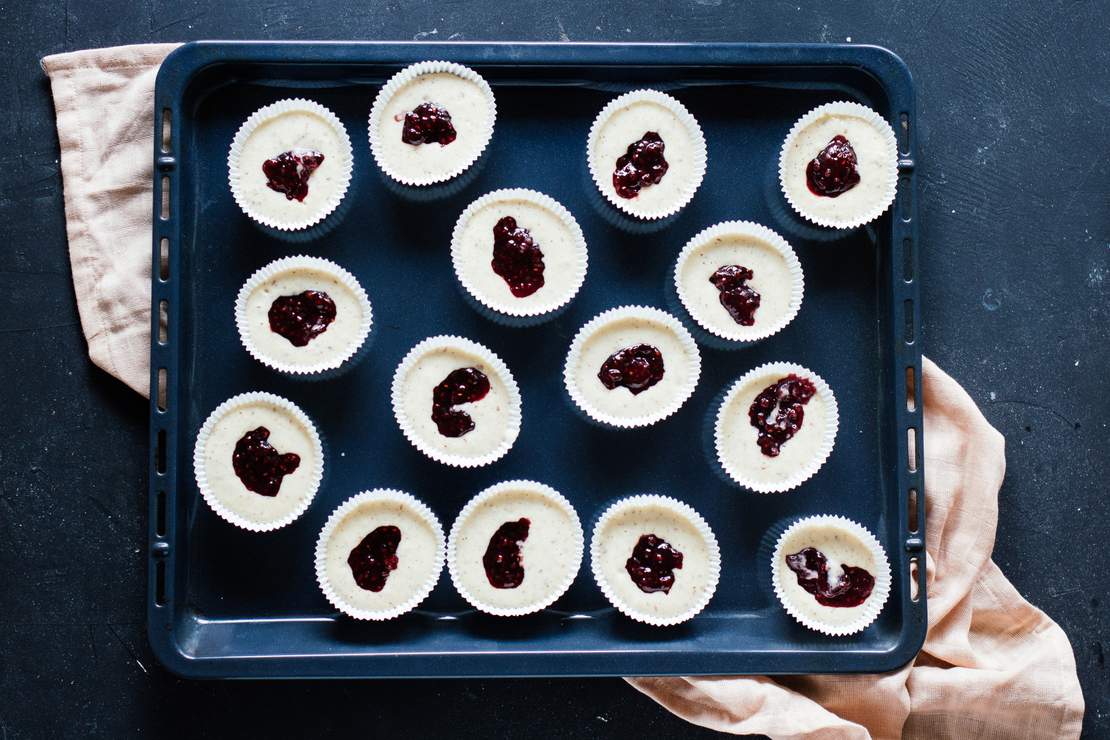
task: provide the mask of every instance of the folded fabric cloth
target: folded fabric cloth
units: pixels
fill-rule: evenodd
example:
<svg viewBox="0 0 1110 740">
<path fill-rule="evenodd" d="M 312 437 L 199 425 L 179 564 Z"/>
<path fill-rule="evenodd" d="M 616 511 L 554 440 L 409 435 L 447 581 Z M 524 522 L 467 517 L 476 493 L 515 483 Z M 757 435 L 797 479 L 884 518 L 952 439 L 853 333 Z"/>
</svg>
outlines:
<svg viewBox="0 0 1110 740">
<path fill-rule="evenodd" d="M 1047 615 L 1024 600 L 990 558 L 996 533 L 998 493 L 1005 471 L 1004 441 L 958 384 L 932 362 L 924 360 L 922 390 L 924 415 L 928 629 L 925 645 L 911 665 L 890 674 L 841 676 L 642 678 L 628 679 L 632 685 L 686 720 L 711 728 L 739 734 L 763 733 L 774 738 L 856 739 L 861 738 L 1068 738 L 1080 735 L 1084 705 L 1071 646 L 1065 634 Z"/>
<path fill-rule="evenodd" d="M 924 649 L 911 665 L 890 674 L 851 676 L 636 678 L 628 682 L 674 713 L 700 725 L 737 734 L 763 733 L 775 738 L 1013 738 L 1071 738 L 1080 734 L 1084 706 L 1070 643 L 1059 627 L 1019 595 L 990 558 L 997 524 L 997 495 L 1005 469 L 1003 441 L 955 381 L 926 359 L 922 386 L 925 418 L 927 565 L 929 629 Z M 162 44 L 91 50 L 46 57 L 42 66 L 50 77 L 56 106 L 70 255 L 79 310 L 92 362 L 147 396 L 149 380 L 153 86 L 159 63 L 176 45 Z"/>
<path fill-rule="evenodd" d="M 153 92 L 158 66 L 176 44 L 153 44 L 91 50 L 48 56 L 41 63 L 50 78 L 56 112 L 71 267 L 81 323 L 92 362 L 145 396 L 149 394 L 149 372 L 151 245 L 153 142 Z"/>
</svg>

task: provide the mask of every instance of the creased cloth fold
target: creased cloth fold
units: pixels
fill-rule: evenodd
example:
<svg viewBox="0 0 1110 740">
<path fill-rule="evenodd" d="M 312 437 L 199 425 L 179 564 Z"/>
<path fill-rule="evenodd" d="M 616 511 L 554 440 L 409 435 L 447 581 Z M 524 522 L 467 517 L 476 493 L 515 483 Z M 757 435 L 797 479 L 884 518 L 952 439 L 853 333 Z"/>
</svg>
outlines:
<svg viewBox="0 0 1110 740">
<path fill-rule="evenodd" d="M 628 682 L 674 713 L 696 724 L 732 733 L 763 733 L 775 738 L 1071 738 L 1080 734 L 1084 706 L 1070 643 L 1060 627 L 1019 595 L 991 559 L 997 520 L 997 498 L 1005 467 L 1003 439 L 954 380 L 926 359 L 924 366 L 925 453 L 929 633 L 923 650 L 911 665 L 890 674 L 855 676 L 638 678 Z M 78 306 L 92 361 L 142 394 L 148 395 L 151 255 L 152 95 L 158 64 L 177 45 L 159 44 L 81 51 L 44 58 L 55 100 L 71 264 Z"/>
<path fill-rule="evenodd" d="M 55 105 L 71 267 L 81 324 L 92 362 L 145 396 L 149 395 L 150 285 L 152 254 L 151 244 L 153 149 L 153 91 L 159 64 L 177 44 L 153 44 L 89 50 L 49 56 L 41 62 L 50 79 Z"/>
<path fill-rule="evenodd" d="M 922 651 L 911 665 L 890 674 L 845 676 L 640 678 L 628 679 L 631 684 L 676 714 L 699 725 L 739 734 L 765 734 L 777 739 L 812 738 L 844 740 L 864 738 L 1072 738 L 1080 735 L 1084 705 L 1071 646 L 1064 632 L 1047 615 L 1024 600 L 991 559 L 997 523 L 998 493 L 1005 472 L 1004 441 L 957 382 L 926 358 L 923 371 L 928 609 L 928 635 Z"/>
</svg>

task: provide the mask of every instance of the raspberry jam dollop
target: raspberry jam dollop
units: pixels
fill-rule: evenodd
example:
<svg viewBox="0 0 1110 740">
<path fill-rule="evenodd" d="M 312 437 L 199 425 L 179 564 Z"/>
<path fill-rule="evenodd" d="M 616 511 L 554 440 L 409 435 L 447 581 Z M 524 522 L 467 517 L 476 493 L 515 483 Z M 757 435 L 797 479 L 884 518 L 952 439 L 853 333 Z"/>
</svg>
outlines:
<svg viewBox="0 0 1110 740">
<path fill-rule="evenodd" d="M 273 497 L 278 494 L 284 476 L 296 471 L 300 463 L 300 456 L 294 453 L 281 454 L 267 441 L 271 433 L 266 427 L 260 426 L 244 434 L 236 444 L 232 458 L 234 472 L 248 490 L 264 496 Z"/>
<path fill-rule="evenodd" d="M 282 336 L 295 346 L 302 347 L 324 332 L 335 319 L 337 314 L 336 305 L 329 295 L 324 291 L 306 290 L 299 294 L 278 297 L 272 303 L 268 313 L 269 324 L 272 331 Z"/>
<path fill-rule="evenodd" d="M 779 455 L 782 445 L 794 436 L 803 425 L 804 417 L 804 407 L 816 392 L 816 388 L 810 380 L 791 374 L 767 387 L 756 396 L 749 409 L 749 418 L 752 426 L 758 430 L 757 441 L 762 453 L 769 457 L 775 457 Z"/>
<path fill-rule="evenodd" d="M 603 364 L 598 374 L 598 378 L 607 389 L 612 390 L 622 385 L 634 394 L 638 394 L 658 383 L 664 377 L 664 365 L 662 353 L 658 348 L 645 344 L 622 349 L 611 355 Z"/>
<path fill-rule="evenodd" d="M 457 133 L 452 123 L 451 116 L 447 110 L 429 102 L 419 104 L 413 111 L 405 114 L 402 130 L 402 142 L 413 145 L 437 143 L 443 145 L 448 145 L 456 139 Z"/>
<path fill-rule="evenodd" d="M 291 149 L 263 162 L 262 169 L 267 178 L 267 184 L 270 189 L 285 195 L 288 200 L 303 201 L 308 193 L 308 179 L 326 158 L 320 151 L 304 149 Z"/>
<path fill-rule="evenodd" d="M 875 581 L 874 576 L 863 568 L 846 565 L 842 566 L 843 573 L 835 585 L 830 587 L 827 558 L 819 549 L 808 547 L 796 553 L 784 556 L 787 566 L 796 574 L 798 583 L 804 590 L 813 595 L 820 605 L 834 607 L 853 607 L 862 604 L 872 592 Z"/>
<path fill-rule="evenodd" d="M 808 189 L 816 195 L 834 198 L 851 189 L 861 181 L 857 168 L 857 157 L 854 149 L 846 137 L 837 134 L 816 157 L 808 163 L 806 172 Z"/>
<path fill-rule="evenodd" d="M 389 573 L 398 567 L 399 560 L 396 554 L 401 538 L 400 528 L 392 525 L 382 525 L 370 532 L 350 551 L 347 561 L 355 581 L 361 589 L 379 593 L 385 586 Z"/>
<path fill-rule="evenodd" d="M 708 280 L 718 288 L 720 302 L 736 323 L 745 326 L 752 326 L 755 322 L 755 312 L 761 301 L 761 295 L 745 282 L 752 279 L 754 274 L 751 269 L 737 265 L 727 265 L 718 268 Z"/>
<path fill-rule="evenodd" d="M 525 517 L 516 521 L 509 521 L 502 524 L 491 537 L 482 559 L 483 565 L 489 582 L 494 588 L 503 589 L 517 588 L 523 581 L 525 575 L 520 544 L 528 538 L 531 521 Z"/>
<path fill-rule="evenodd" d="M 439 384 L 433 389 L 433 400 L 432 417 L 441 435 L 448 437 L 459 437 L 475 429 L 475 424 L 470 415 L 453 407 L 461 404 L 479 401 L 487 395 L 490 390 L 490 384 L 486 375 L 477 368 L 469 367 L 454 370 Z"/>
<path fill-rule="evenodd" d="M 647 131 L 641 139 L 629 145 L 625 154 L 618 158 L 613 176 L 613 184 L 619 196 L 627 199 L 636 198 L 642 188 L 659 183 L 668 170 L 669 165 L 664 156 L 665 144 L 657 132 Z"/>
<path fill-rule="evenodd" d="M 544 285 L 544 270 L 543 253 L 532 237 L 529 229 L 519 228 L 514 218 L 509 215 L 500 219 L 493 228 L 494 240 L 493 258 L 491 264 L 493 271 L 506 281 L 514 297 L 525 297 L 534 293 Z"/>
<path fill-rule="evenodd" d="M 663 539 L 654 534 L 645 534 L 640 537 L 626 563 L 626 570 L 633 581 L 642 592 L 649 593 L 661 591 L 668 594 L 675 580 L 674 570 L 682 568 L 683 554 Z"/>
</svg>

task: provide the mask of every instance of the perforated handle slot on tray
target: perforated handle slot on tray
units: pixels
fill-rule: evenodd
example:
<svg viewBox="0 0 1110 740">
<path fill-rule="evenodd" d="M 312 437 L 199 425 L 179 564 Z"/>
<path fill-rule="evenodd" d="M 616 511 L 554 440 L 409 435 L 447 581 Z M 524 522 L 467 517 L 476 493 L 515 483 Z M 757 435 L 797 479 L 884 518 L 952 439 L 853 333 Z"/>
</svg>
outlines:
<svg viewBox="0 0 1110 740">
<path fill-rule="evenodd" d="M 896 293 L 902 293 L 900 325 L 896 324 L 894 330 L 900 332 L 901 346 L 897 352 L 903 359 L 904 379 L 901 385 L 904 403 L 898 414 L 902 420 L 899 445 L 904 445 L 905 465 L 898 476 L 905 481 L 905 516 L 902 525 L 905 536 L 905 548 L 909 555 L 908 562 L 911 604 L 919 605 L 925 588 L 924 550 L 925 501 L 923 479 L 923 412 L 921 398 L 922 386 L 918 359 L 920 326 L 919 307 L 914 299 L 918 249 L 913 237 L 916 215 L 916 205 L 914 201 L 914 182 L 915 154 L 911 132 L 912 121 L 909 112 L 901 111 L 897 117 L 896 133 L 899 155 L 899 180 L 895 222 L 896 236 L 894 243 L 901 248 L 900 264 L 893 264 L 891 269 L 900 273 L 901 280 L 892 281 Z"/>
<path fill-rule="evenodd" d="M 149 526 L 151 566 L 148 585 L 150 596 L 155 606 L 164 607 L 167 602 L 167 580 L 172 572 L 169 525 L 173 496 L 176 465 L 175 437 L 169 423 L 174 396 L 174 380 L 170 372 L 173 341 L 176 335 L 170 283 L 173 244 L 171 238 L 175 209 L 176 160 L 174 156 L 173 109 L 164 106 L 156 120 L 154 156 L 158 172 L 154 178 L 153 208 L 155 212 L 153 241 L 152 270 L 156 278 L 152 283 L 152 316 L 151 331 L 156 340 L 151 345 L 152 458 L 151 462 L 152 494 L 149 503 Z"/>
</svg>

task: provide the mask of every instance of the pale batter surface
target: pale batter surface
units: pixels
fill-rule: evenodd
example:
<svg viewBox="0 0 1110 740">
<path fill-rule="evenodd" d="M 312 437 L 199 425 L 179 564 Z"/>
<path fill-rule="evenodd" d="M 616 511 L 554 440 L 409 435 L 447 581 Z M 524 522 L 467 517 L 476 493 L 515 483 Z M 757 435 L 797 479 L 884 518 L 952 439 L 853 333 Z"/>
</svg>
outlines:
<svg viewBox="0 0 1110 740">
<path fill-rule="evenodd" d="M 390 499 L 375 500 L 371 499 L 362 502 L 346 514 L 333 530 L 326 544 L 326 572 L 328 581 L 335 594 L 342 602 L 359 610 L 372 611 L 386 611 L 400 607 L 420 593 L 428 584 L 429 580 L 437 577 L 442 566 L 436 533 L 432 525 L 409 505 L 403 502 Z M 347 560 L 352 550 L 369 534 L 380 526 L 397 526 L 402 534 L 397 551 L 398 567 L 388 573 L 383 590 L 376 592 L 364 589 L 356 582 Z"/>
<path fill-rule="evenodd" d="M 794 279 L 783 255 L 773 246 L 758 237 L 742 233 L 732 234 L 725 233 L 714 237 L 695 247 L 678 268 L 678 279 L 682 287 L 686 307 L 698 322 L 719 336 L 741 341 L 763 336 L 774 327 L 781 327 L 797 309 L 792 300 Z M 739 265 L 752 270 L 754 276 L 745 283 L 760 295 L 760 303 L 754 314 L 753 326 L 744 326 L 734 320 L 720 300 L 721 292 L 709 279 L 718 269 L 729 265 Z"/>
<path fill-rule="evenodd" d="M 285 409 L 263 399 L 232 407 L 216 421 L 204 445 L 203 459 L 209 492 L 226 509 L 245 520 L 259 524 L 269 524 L 280 520 L 302 507 L 315 493 L 316 482 L 313 475 L 317 459 L 317 453 L 310 433 L 299 420 Z M 279 454 L 294 453 L 300 456 L 300 463 L 294 472 L 283 477 L 276 497 L 265 496 L 247 489 L 234 471 L 232 459 L 236 444 L 248 432 L 263 426 L 271 432 L 268 441 Z"/>
<path fill-rule="evenodd" d="M 517 609 L 546 603 L 563 588 L 579 569 L 583 544 L 583 534 L 577 519 L 561 505 L 540 491 L 521 486 L 503 490 L 479 505 L 456 525 L 453 545 L 455 549 L 455 573 L 462 587 L 483 604 L 500 608 Z M 495 532 L 506 522 L 515 522 L 526 517 L 530 523 L 528 537 L 520 545 L 524 575 L 523 581 L 516 588 L 497 588 L 490 584 L 483 563 L 483 556 Z"/>
<path fill-rule="evenodd" d="M 542 313 L 557 308 L 576 292 L 585 276 L 584 250 L 578 234 L 558 214 L 539 204 L 523 199 L 510 197 L 492 201 L 474 212 L 463 227 L 459 236 L 460 249 L 457 256 L 457 268 L 461 279 L 491 307 L 511 313 Z M 530 296 L 515 297 L 504 278 L 493 271 L 494 225 L 506 215 L 515 218 L 518 228 L 527 229 L 543 254 L 544 272 L 544 285 Z"/>
<path fill-rule="evenodd" d="M 778 582 L 784 597 L 799 614 L 813 621 L 833 627 L 849 625 L 859 619 L 868 608 L 869 599 L 854 607 L 833 607 L 820 604 L 814 596 L 798 585 L 796 575 L 787 567 L 784 559 L 786 555 L 794 554 L 810 546 L 819 550 L 827 557 L 830 585 L 837 583 L 843 574 L 842 566 L 847 565 L 864 568 L 878 579 L 880 566 L 873 551 L 850 530 L 833 522 L 806 524 L 789 533 L 783 541 L 776 570 Z"/>
<path fill-rule="evenodd" d="M 593 548 L 597 559 L 596 566 L 617 600 L 635 612 L 662 619 L 679 617 L 696 606 L 705 596 L 708 589 L 714 586 L 710 563 L 710 547 L 697 527 L 678 512 L 660 505 L 647 503 L 629 505 L 604 522 L 602 528 L 594 534 L 598 542 Z M 626 564 L 641 536 L 652 533 L 665 540 L 683 555 L 682 567 L 674 570 L 675 580 L 668 594 L 660 591 L 648 593 L 641 590 L 627 572 Z"/>
<path fill-rule="evenodd" d="M 238 192 L 250 211 L 280 224 L 309 222 L 331 206 L 335 197 L 346 187 L 350 163 L 346 136 L 319 114 L 310 110 L 294 110 L 275 115 L 259 124 L 247 137 L 240 150 Z M 324 160 L 308 178 L 308 192 L 303 201 L 287 198 L 285 194 L 271 189 L 262 168 L 264 162 L 282 153 L 296 150 L 314 150 L 324 154 Z"/>
<path fill-rule="evenodd" d="M 733 468 L 756 483 L 772 484 L 792 478 L 802 470 L 810 470 L 821 461 L 821 453 L 825 439 L 827 405 L 820 391 L 814 394 L 804 406 L 804 416 L 802 425 L 795 435 L 781 445 L 779 456 L 771 457 L 764 455 L 757 442 L 758 431 L 750 422 L 749 410 L 756 396 L 788 374 L 777 371 L 752 378 L 726 399 L 723 409 L 723 418 L 718 433 L 718 443 L 726 468 Z"/>
<path fill-rule="evenodd" d="M 248 295 L 246 301 L 247 332 L 249 340 L 261 355 L 280 364 L 298 367 L 331 365 L 350 353 L 362 340 L 361 331 L 364 319 L 363 305 L 353 290 L 338 277 L 324 270 L 302 267 L 282 271 L 256 286 Z M 336 316 L 323 333 L 311 339 L 306 345 L 299 347 L 270 328 L 269 310 L 278 297 L 296 295 L 309 290 L 325 292 L 335 304 Z"/>
<path fill-rule="evenodd" d="M 461 347 L 449 346 L 428 349 L 408 370 L 402 380 L 401 409 L 406 416 L 413 432 L 428 447 L 453 456 L 480 457 L 491 454 L 503 445 L 510 430 L 510 419 L 514 409 L 514 403 L 504 379 L 484 358 Z M 468 413 L 475 425 L 471 431 L 459 437 L 448 437 L 441 434 L 432 418 L 433 390 L 455 369 L 475 367 L 487 376 L 490 384 L 490 392 L 479 401 L 457 405 L 452 408 Z"/>
<path fill-rule="evenodd" d="M 377 127 L 378 155 L 385 167 L 402 178 L 421 184 L 435 182 L 454 175 L 467 167 L 482 151 L 492 132 L 494 112 L 482 87 L 472 81 L 447 72 L 418 75 L 400 88 L 381 108 L 379 118 L 373 123 Z M 457 137 L 448 144 L 408 144 L 401 139 L 404 117 L 422 103 L 431 103 L 449 112 Z"/>
<path fill-rule="evenodd" d="M 804 213 L 822 220 L 844 222 L 860 220 L 873 211 L 877 205 L 888 201 L 891 194 L 891 180 L 897 169 L 896 153 L 890 145 L 889 134 L 878 130 L 874 124 L 863 117 L 844 113 L 831 113 L 817 119 L 801 130 L 788 144 L 785 152 L 783 185 L 795 203 Z M 838 134 L 846 137 L 856 152 L 860 183 L 835 197 L 819 196 L 810 191 L 807 182 L 806 170 L 808 165 Z"/>
<path fill-rule="evenodd" d="M 649 216 L 670 213 L 697 185 L 701 175 L 698 152 L 700 148 L 692 133 L 673 111 L 655 100 L 630 100 L 627 105 L 616 110 L 601 124 L 589 155 L 592 168 L 600 175 L 601 187 L 614 200 L 636 215 Z M 641 188 L 636 197 L 627 200 L 619 195 L 611 180 L 618 158 L 626 154 L 628 146 L 640 140 L 649 131 L 658 133 L 664 143 L 664 155 L 669 167 L 659 183 Z"/>
<path fill-rule="evenodd" d="M 665 413 L 680 406 L 688 396 L 697 378 L 697 360 L 689 355 L 687 349 L 673 328 L 651 317 L 624 317 L 602 324 L 585 338 L 572 370 L 572 377 L 584 402 L 593 409 L 611 417 L 622 420 L 634 420 Z M 641 344 L 655 346 L 663 355 L 664 375 L 659 382 L 636 395 L 622 385 L 609 390 L 598 378 L 598 374 L 606 360 L 617 351 Z"/>
</svg>

